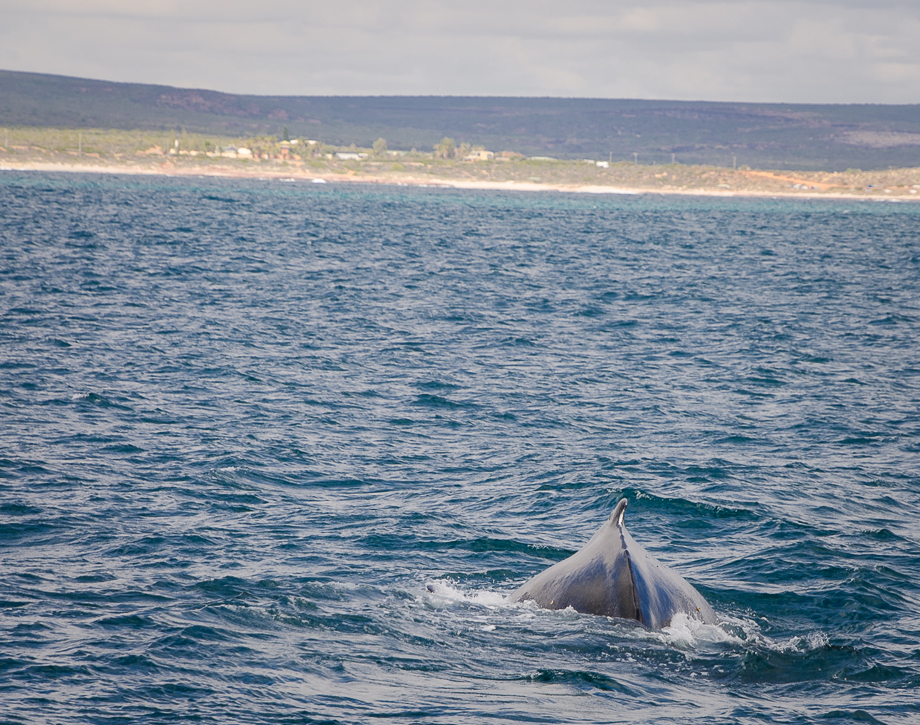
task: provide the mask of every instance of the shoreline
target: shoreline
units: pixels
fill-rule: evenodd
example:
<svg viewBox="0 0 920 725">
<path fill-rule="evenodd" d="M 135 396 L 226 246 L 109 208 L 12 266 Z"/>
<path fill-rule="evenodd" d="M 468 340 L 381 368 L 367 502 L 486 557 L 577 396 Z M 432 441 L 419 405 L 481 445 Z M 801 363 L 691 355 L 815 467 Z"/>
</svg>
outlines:
<svg viewBox="0 0 920 725">
<path fill-rule="evenodd" d="M 538 192 L 543 191 L 590 194 L 629 195 L 657 194 L 683 196 L 703 196 L 733 198 L 749 197 L 756 198 L 815 199 L 857 201 L 920 202 L 920 194 L 883 196 L 876 194 L 847 192 L 816 188 L 791 191 L 770 189 L 676 188 L 563 183 L 550 181 L 542 182 L 508 180 L 500 181 L 481 179 L 457 179 L 433 175 L 427 178 L 392 173 L 384 175 L 337 173 L 316 173 L 296 167 L 281 169 L 263 169 L 235 168 L 228 165 L 211 166 L 203 168 L 169 163 L 156 166 L 128 164 L 103 164 L 36 162 L 0 163 L 0 172 L 7 171 L 70 173 L 93 173 L 111 175 L 233 178 L 277 180 L 287 179 L 309 183 L 325 182 L 447 188 L 477 190 L 521 191 Z M 766 171 L 753 170 L 746 173 L 751 176 L 778 180 L 795 180 L 792 176 L 782 176 Z"/>
</svg>

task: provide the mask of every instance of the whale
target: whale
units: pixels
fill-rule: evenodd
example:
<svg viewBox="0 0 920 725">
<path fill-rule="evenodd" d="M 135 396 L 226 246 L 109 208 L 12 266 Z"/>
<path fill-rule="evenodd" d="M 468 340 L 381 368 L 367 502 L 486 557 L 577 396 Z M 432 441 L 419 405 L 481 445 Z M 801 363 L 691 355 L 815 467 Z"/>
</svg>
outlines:
<svg viewBox="0 0 920 725">
<path fill-rule="evenodd" d="M 631 537 L 623 523 L 628 500 L 624 497 L 616 505 L 609 517 L 584 547 L 568 558 L 555 564 L 527 581 L 510 596 L 510 602 L 533 602 L 540 607 L 557 610 L 571 607 L 577 612 L 636 621 L 647 629 L 661 629 L 669 626 L 675 615 L 681 613 L 707 624 L 717 624 L 717 618 L 712 608 L 698 591 L 678 573 L 659 562 Z"/>
</svg>

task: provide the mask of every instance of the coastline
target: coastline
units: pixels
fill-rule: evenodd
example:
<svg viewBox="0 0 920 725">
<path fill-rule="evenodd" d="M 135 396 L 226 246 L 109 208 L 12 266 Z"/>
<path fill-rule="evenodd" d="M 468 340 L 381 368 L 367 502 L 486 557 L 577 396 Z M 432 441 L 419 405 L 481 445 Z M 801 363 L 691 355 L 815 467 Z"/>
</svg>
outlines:
<svg viewBox="0 0 920 725">
<path fill-rule="evenodd" d="M 128 163 L 120 164 L 67 163 L 26 161 L 18 163 L 6 160 L 0 164 L 0 171 L 83 173 L 186 177 L 242 178 L 274 180 L 286 179 L 307 182 L 355 183 L 504 191 L 544 191 L 590 194 L 629 195 L 654 194 L 692 196 L 810 199 L 830 199 L 854 201 L 920 202 L 920 193 L 889 195 L 850 191 L 824 184 L 806 189 L 767 189 L 745 188 L 732 189 L 704 187 L 686 188 L 670 188 L 666 186 L 627 186 L 604 184 L 583 184 L 534 181 L 472 179 L 460 179 L 432 174 L 423 178 L 412 174 L 393 173 L 379 174 L 329 171 L 322 173 L 293 166 L 281 168 L 255 168 L 224 164 L 204 166 L 167 163 L 141 165 Z M 777 173 L 753 170 L 741 173 L 753 178 L 761 177 L 773 182 L 798 182 L 792 172 Z"/>
</svg>

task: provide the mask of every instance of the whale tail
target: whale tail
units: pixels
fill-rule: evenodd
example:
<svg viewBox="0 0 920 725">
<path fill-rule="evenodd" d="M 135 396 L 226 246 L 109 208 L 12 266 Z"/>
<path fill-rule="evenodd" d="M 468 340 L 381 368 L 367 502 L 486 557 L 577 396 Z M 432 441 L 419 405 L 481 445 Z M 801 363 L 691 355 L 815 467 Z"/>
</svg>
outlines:
<svg viewBox="0 0 920 725">
<path fill-rule="evenodd" d="M 511 601 L 533 600 L 542 608 L 563 609 L 569 606 L 580 612 L 635 620 L 646 627 L 658 629 L 667 626 L 675 614 L 684 613 L 707 623 L 716 623 L 715 613 L 699 592 L 676 572 L 660 563 L 629 535 L 624 523 L 627 501 L 624 497 L 617 503 L 608 519 L 588 542 L 574 554 L 533 577 L 511 595 Z"/>
</svg>

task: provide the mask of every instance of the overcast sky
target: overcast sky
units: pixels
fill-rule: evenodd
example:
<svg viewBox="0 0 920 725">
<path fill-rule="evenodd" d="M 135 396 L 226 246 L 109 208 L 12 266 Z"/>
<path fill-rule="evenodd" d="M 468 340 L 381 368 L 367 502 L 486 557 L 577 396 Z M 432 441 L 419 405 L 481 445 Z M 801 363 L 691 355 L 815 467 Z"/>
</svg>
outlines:
<svg viewBox="0 0 920 725">
<path fill-rule="evenodd" d="M 770 102 L 920 103 L 920 0 L 571 0 L 552 2 L 541 0 L 403 0 L 143 0 L 0 0 L 0 68 L 111 80 L 163 84 L 240 93 L 299 95 L 509 95 Z"/>
</svg>

